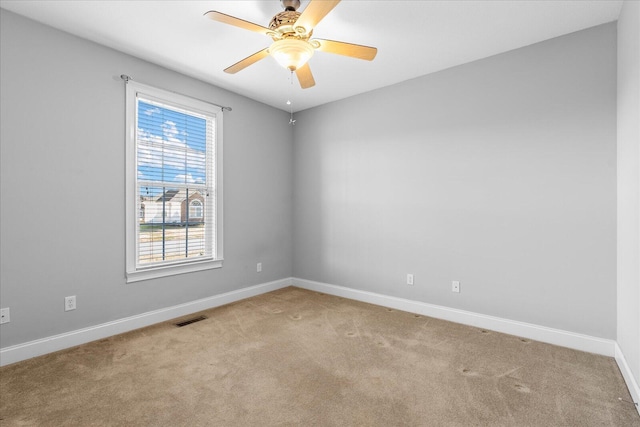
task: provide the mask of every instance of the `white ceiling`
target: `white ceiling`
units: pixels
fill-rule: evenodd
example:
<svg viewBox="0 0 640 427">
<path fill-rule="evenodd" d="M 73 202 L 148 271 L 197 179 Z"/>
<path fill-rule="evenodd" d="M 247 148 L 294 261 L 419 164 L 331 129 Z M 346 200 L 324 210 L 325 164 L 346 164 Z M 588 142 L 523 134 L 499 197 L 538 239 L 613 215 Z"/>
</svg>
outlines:
<svg viewBox="0 0 640 427">
<path fill-rule="evenodd" d="M 283 10 L 278 0 L 138 1 L 70 1 L 0 0 L 0 7 L 85 38 L 287 111 L 286 100 L 291 97 L 295 112 L 500 53 L 618 19 L 623 0 L 432 0 L 343 0 L 314 30 L 315 37 L 378 47 L 378 56 L 371 62 L 316 51 L 309 63 L 316 81 L 316 87 L 302 90 L 295 79 L 292 87 L 289 73 L 269 57 L 234 75 L 224 73 L 223 69 L 270 44 L 271 39 L 263 35 L 213 21 L 203 17 L 204 12 L 214 9 L 267 27 L 273 15 Z M 302 0 L 301 12 L 309 0 Z"/>
</svg>

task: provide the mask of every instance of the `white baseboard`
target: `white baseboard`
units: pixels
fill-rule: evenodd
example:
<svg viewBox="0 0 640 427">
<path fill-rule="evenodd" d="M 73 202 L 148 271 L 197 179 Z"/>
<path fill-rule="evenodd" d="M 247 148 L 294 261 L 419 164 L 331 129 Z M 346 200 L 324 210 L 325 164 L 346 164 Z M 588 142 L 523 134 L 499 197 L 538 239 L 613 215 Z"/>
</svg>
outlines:
<svg viewBox="0 0 640 427">
<path fill-rule="evenodd" d="M 410 300 L 334 285 L 297 278 L 293 278 L 293 285 L 297 287 L 396 309 L 495 331 L 561 346 L 611 357 L 615 355 L 615 341 L 527 323 L 426 303 Z"/>
<path fill-rule="evenodd" d="M 638 383 L 634 377 L 632 372 L 621 349 L 617 343 L 615 345 L 615 359 L 618 365 L 620 370 L 629 390 L 630 394 L 638 412 L 640 415 L 640 405 L 637 403 L 640 402 L 640 387 Z"/>
<path fill-rule="evenodd" d="M 223 305 L 292 285 L 292 280 L 288 278 L 253 286 L 174 306 L 152 311 L 106 323 L 61 334 L 32 341 L 0 349 L 0 366 L 11 364 L 34 357 L 61 350 L 126 332 L 176 318 Z"/>
</svg>

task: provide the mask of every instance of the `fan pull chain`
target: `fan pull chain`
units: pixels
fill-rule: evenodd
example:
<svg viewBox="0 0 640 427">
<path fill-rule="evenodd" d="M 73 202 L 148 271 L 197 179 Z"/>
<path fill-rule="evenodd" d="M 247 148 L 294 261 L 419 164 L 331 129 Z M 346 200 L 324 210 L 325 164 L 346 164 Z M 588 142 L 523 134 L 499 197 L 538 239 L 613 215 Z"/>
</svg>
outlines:
<svg viewBox="0 0 640 427">
<path fill-rule="evenodd" d="M 293 108 L 291 99 L 293 98 L 293 71 L 292 69 L 290 76 L 290 95 L 288 100 L 287 101 L 287 105 L 291 106 L 290 107 L 290 118 L 289 125 L 295 125 L 296 120 L 293 119 Z"/>
</svg>

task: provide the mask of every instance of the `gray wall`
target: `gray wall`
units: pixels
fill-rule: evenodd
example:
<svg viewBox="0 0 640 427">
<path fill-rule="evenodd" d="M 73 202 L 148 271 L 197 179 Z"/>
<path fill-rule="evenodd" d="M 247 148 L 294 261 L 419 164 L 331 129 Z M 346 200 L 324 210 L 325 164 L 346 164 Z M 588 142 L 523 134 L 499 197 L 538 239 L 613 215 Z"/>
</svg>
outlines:
<svg viewBox="0 0 640 427">
<path fill-rule="evenodd" d="M 294 276 L 301 278 L 487 314 L 610 339 L 616 338 L 616 24 L 596 27 L 298 113 L 294 136 Z M 461 294 L 451 293 L 451 280 L 461 281 Z M 415 286 L 406 286 L 406 273 L 415 274 Z"/>
<path fill-rule="evenodd" d="M 618 193 L 618 242 L 617 246 L 618 260 L 618 323 L 617 340 L 633 373 L 636 383 L 640 385 L 640 145 L 640 11 L 640 3 L 636 1 L 626 1 L 623 6 L 618 23 Z"/>
<path fill-rule="evenodd" d="M 0 292 L 1 307 L 11 307 L 11 323 L 2 325 L 0 347 L 4 347 L 174 305 L 273 280 L 292 276 L 292 136 L 286 113 L 126 55 L 1 10 L 1 117 L 1 225 Z M 124 231 L 124 119 L 124 86 L 118 75 L 125 73 L 142 82 L 233 107 L 224 117 L 224 268 L 131 284 L 125 284 Z M 77 295 L 78 309 L 65 314 L 63 300 L 68 295 Z M 263 273 L 256 273 L 256 262 L 263 262 Z"/>
</svg>

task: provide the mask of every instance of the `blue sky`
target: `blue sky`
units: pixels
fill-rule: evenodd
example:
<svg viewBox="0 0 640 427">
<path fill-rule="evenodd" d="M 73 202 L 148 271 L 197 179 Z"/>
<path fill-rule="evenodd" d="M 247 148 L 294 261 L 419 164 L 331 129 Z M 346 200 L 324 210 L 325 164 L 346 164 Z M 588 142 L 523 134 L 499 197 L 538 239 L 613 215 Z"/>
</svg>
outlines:
<svg viewBox="0 0 640 427">
<path fill-rule="evenodd" d="M 187 184 L 204 184 L 206 176 L 206 119 L 139 100 L 138 105 L 138 180 Z"/>
</svg>

